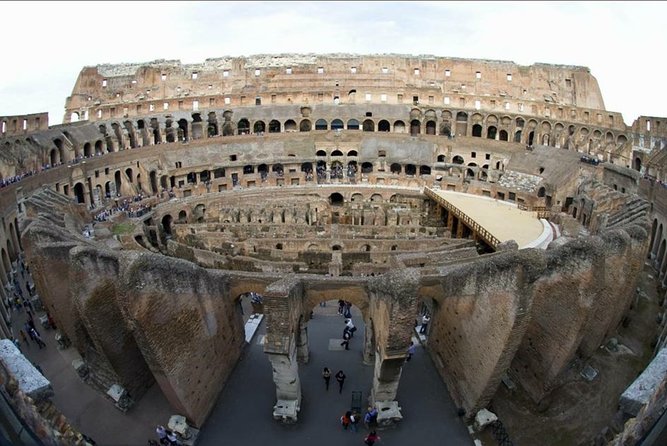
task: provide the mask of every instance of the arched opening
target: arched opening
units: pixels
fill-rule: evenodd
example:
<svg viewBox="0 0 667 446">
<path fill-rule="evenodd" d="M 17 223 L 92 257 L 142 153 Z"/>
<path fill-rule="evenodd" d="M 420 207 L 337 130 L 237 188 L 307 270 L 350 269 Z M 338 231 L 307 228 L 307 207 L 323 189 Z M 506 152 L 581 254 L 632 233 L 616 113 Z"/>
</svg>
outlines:
<svg viewBox="0 0 667 446">
<path fill-rule="evenodd" d="M 472 128 L 472 136 L 475 137 L 481 137 L 482 135 L 482 126 L 479 124 L 474 124 Z"/>
<path fill-rule="evenodd" d="M 456 164 L 464 164 L 464 160 L 460 155 L 456 155 L 452 160 L 453 163 Z"/>
<path fill-rule="evenodd" d="M 339 193 L 335 192 L 337 193 L 332 193 L 329 197 L 329 201 L 332 206 L 341 206 L 344 204 L 344 200 L 343 196 Z"/>
<path fill-rule="evenodd" d="M 366 132 L 374 132 L 375 130 L 375 125 L 373 121 L 369 119 L 367 119 L 363 121 L 363 131 Z"/>
<path fill-rule="evenodd" d="M 340 150 L 336 149 L 331 154 L 332 157 L 338 157 L 343 156 L 343 154 Z"/>
<path fill-rule="evenodd" d="M 266 179 L 268 176 L 268 166 L 265 164 L 260 164 L 257 168 L 257 172 L 258 172 L 262 181 L 266 180 Z"/>
<path fill-rule="evenodd" d="M 522 132 L 521 130 L 517 130 L 515 133 L 514 138 L 514 142 L 516 143 L 520 143 L 522 138 Z"/>
<path fill-rule="evenodd" d="M 131 168 L 127 168 L 125 171 L 126 175 L 127 176 L 130 183 L 134 182 L 133 181 L 133 172 Z"/>
<path fill-rule="evenodd" d="M 419 167 L 419 174 L 422 175 L 430 175 L 431 173 L 431 169 L 429 166 L 423 165 Z"/>
<path fill-rule="evenodd" d="M 333 245 L 332 248 L 333 251 L 341 251 L 342 249 L 343 248 L 339 245 Z"/>
<path fill-rule="evenodd" d="M 173 219 L 171 215 L 168 214 L 162 217 L 162 224 L 164 232 L 169 236 L 173 235 L 172 234 L 172 225 Z"/>
<path fill-rule="evenodd" d="M 343 121 L 339 119 L 334 119 L 331 123 L 331 129 L 335 131 L 338 131 L 343 129 L 344 125 Z"/>
<path fill-rule="evenodd" d="M 417 170 L 415 165 L 409 164 L 408 163 L 405 167 L 405 174 L 408 175 L 413 176 L 415 175 Z"/>
<path fill-rule="evenodd" d="M 312 174 L 313 168 L 313 166 L 311 162 L 305 162 L 301 164 L 301 171 L 307 174 Z"/>
<path fill-rule="evenodd" d="M 272 167 L 272 172 L 276 174 L 278 177 L 282 177 L 284 174 L 284 168 L 282 164 L 278 163 L 279 164 L 274 164 Z"/>
<path fill-rule="evenodd" d="M 262 121 L 256 121 L 253 127 L 253 133 L 258 134 L 266 133 L 265 132 L 265 123 Z"/>
<path fill-rule="evenodd" d="M 641 171 L 641 165 L 642 163 L 640 158 L 638 157 L 636 157 L 634 161 L 634 170 Z"/>
<path fill-rule="evenodd" d="M 97 140 L 95 144 L 95 154 L 98 155 L 102 155 L 104 152 L 103 146 L 103 142 L 101 140 Z"/>
<path fill-rule="evenodd" d="M 279 121 L 275 120 L 271 120 L 269 123 L 268 130 L 269 128 L 269 133 L 280 133 L 281 131 L 281 124 Z"/>
<path fill-rule="evenodd" d="M 545 196 L 545 193 L 546 191 L 544 187 L 540 187 L 538 190 L 538 192 L 537 196 L 540 197 L 540 198 Z"/>
<path fill-rule="evenodd" d="M 363 174 L 367 174 L 372 173 L 373 169 L 373 164 L 369 162 L 363 162 L 361 168 L 361 173 Z"/>
<path fill-rule="evenodd" d="M 54 166 L 60 163 L 57 149 L 52 149 L 50 153 L 49 160 L 50 158 L 50 165 L 53 166 Z"/>
<path fill-rule="evenodd" d="M 239 121 L 237 125 L 237 134 L 240 135 L 245 135 L 249 134 L 250 130 L 250 124 L 248 120 L 249 119 L 244 118 L 240 120 Z"/>
<path fill-rule="evenodd" d="M 446 158 L 444 154 L 443 156 L 442 154 L 437 156 L 437 162 L 445 162 Z"/>
<path fill-rule="evenodd" d="M 178 122 L 178 131 L 181 141 L 188 141 L 189 137 L 188 126 L 187 120 L 185 119 L 180 119 Z"/>
<path fill-rule="evenodd" d="M 350 150 L 349 152 L 348 150 L 347 156 L 350 157 L 354 157 L 358 156 L 358 154 L 356 150 Z"/>
<path fill-rule="evenodd" d="M 508 141 L 508 132 L 505 130 L 501 130 L 499 133 L 499 140 L 502 141 Z"/>
<path fill-rule="evenodd" d="M 323 157 L 326 157 L 326 152 L 323 150 L 319 150 L 316 152 L 316 156 L 321 157 L 319 156 Z"/>
<path fill-rule="evenodd" d="M 390 132 L 390 123 L 386 120 L 380 120 L 378 124 L 378 131 L 381 132 Z"/>
<path fill-rule="evenodd" d="M 353 160 L 348 162 L 347 169 L 347 174 L 348 178 L 353 178 L 355 177 L 358 170 L 357 163 L 357 162 Z"/>
<path fill-rule="evenodd" d="M 287 120 L 284 125 L 285 132 L 294 132 L 297 130 L 297 126 L 295 121 L 290 119 L 291 120 Z"/>
<path fill-rule="evenodd" d="M 252 165 L 245 165 L 243 168 L 243 174 L 246 175 L 254 174 L 254 166 Z"/>
<path fill-rule="evenodd" d="M 315 124 L 315 129 L 316 131 L 321 130 L 328 130 L 328 124 L 326 120 L 322 119 L 318 119 Z"/>
<path fill-rule="evenodd" d="M 76 183 L 73 189 L 75 197 L 76 197 L 77 203 L 85 203 L 85 199 L 84 186 L 83 184 L 79 182 L 80 183 Z"/>
<path fill-rule="evenodd" d="M 180 210 L 182 211 L 179 211 L 177 223 L 187 223 L 187 214 L 185 210 Z"/>
<path fill-rule="evenodd" d="M 393 128 L 394 128 L 394 133 L 406 133 L 405 127 L 405 123 L 403 121 L 397 120 L 399 121 L 395 121 Z"/>
<path fill-rule="evenodd" d="M 487 130 L 487 139 L 491 139 L 495 140 L 496 138 L 497 132 L 497 128 L 494 126 L 489 126 Z"/>
<path fill-rule="evenodd" d="M 421 124 L 419 120 L 415 119 L 411 121 L 410 126 L 410 132 L 411 136 L 414 136 L 420 134 L 421 130 Z"/>
<path fill-rule="evenodd" d="M 344 173 L 343 168 L 343 164 L 339 161 L 334 161 L 331 163 L 330 176 L 333 179 L 343 179 Z"/>
<path fill-rule="evenodd" d="M 312 128 L 312 124 L 310 120 L 305 119 L 301 121 L 300 124 L 299 128 L 300 132 L 310 132 Z"/>
<path fill-rule="evenodd" d="M 429 135 L 435 135 L 436 133 L 436 122 L 434 121 L 427 121 L 426 126 L 426 134 Z"/>
<path fill-rule="evenodd" d="M 390 172 L 394 174 L 400 174 L 402 169 L 401 170 L 401 165 L 397 163 L 393 163 L 390 167 Z"/>
<path fill-rule="evenodd" d="M 527 145 L 532 146 L 534 142 L 534 131 L 532 131 L 529 133 Z"/>
<path fill-rule="evenodd" d="M 347 123 L 347 129 L 350 130 L 359 130 L 360 126 L 359 121 L 355 119 L 349 119 Z"/>
<path fill-rule="evenodd" d="M 84 144 L 83 153 L 84 157 L 87 158 L 92 156 L 92 152 L 91 145 L 88 141 Z"/>
<path fill-rule="evenodd" d="M 151 190 L 153 194 L 157 194 L 158 190 L 157 177 L 156 171 L 151 171 L 150 174 L 150 180 Z"/>
</svg>

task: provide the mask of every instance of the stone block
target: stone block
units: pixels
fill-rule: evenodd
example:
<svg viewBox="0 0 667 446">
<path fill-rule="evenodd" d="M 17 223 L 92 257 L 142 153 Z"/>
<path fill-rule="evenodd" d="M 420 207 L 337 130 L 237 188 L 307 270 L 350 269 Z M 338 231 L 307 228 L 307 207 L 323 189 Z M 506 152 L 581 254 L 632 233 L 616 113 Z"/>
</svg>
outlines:
<svg viewBox="0 0 667 446">
<path fill-rule="evenodd" d="M 619 403 L 621 410 L 630 415 L 635 417 L 643 407 L 647 404 L 657 388 L 667 379 L 667 349 L 663 348 L 655 357 L 642 373 L 622 394 Z"/>
<path fill-rule="evenodd" d="M 286 424 L 292 424 L 297 421 L 298 405 L 298 400 L 278 400 L 273 409 L 273 418 Z"/>
<path fill-rule="evenodd" d="M 474 425 L 477 432 L 481 432 L 486 426 L 498 420 L 498 417 L 492 412 L 486 409 L 482 409 L 478 411 L 475 417 Z"/>
<path fill-rule="evenodd" d="M 20 390 L 35 401 L 39 401 L 53 397 L 53 390 L 50 383 L 17 348 L 11 340 L 4 339 L 0 341 L 0 361 L 4 367 L 12 377 L 16 379 Z"/>
<path fill-rule="evenodd" d="M 375 404 L 378 410 L 377 422 L 379 426 L 387 426 L 395 424 L 402 420 L 401 407 L 399 406 L 397 401 L 376 401 Z"/>
</svg>

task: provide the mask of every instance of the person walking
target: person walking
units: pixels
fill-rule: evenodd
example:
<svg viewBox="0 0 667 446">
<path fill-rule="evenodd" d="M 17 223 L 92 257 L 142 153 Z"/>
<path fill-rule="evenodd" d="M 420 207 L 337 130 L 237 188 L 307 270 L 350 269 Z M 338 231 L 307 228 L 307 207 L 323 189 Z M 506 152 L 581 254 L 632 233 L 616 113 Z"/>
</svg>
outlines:
<svg viewBox="0 0 667 446">
<path fill-rule="evenodd" d="M 366 413 L 364 417 L 364 422 L 366 426 L 369 430 L 376 426 L 377 422 L 378 411 L 377 408 L 369 406 Z"/>
<path fill-rule="evenodd" d="M 351 418 L 352 414 L 351 411 L 346 411 L 344 415 L 341 416 L 340 420 L 343 430 L 347 430 L 348 426 L 350 426 L 351 422 Z"/>
<path fill-rule="evenodd" d="M 354 432 L 358 432 L 358 424 L 361 418 L 359 414 L 352 412 L 350 418 L 350 426 L 352 431 Z"/>
<path fill-rule="evenodd" d="M 328 392 L 330 380 L 331 374 L 330 370 L 326 367 L 324 367 L 322 374 L 322 376 L 325 382 L 325 387 Z"/>
<path fill-rule="evenodd" d="M 338 302 L 338 313 L 339 315 L 343 315 L 343 314 L 345 303 L 342 299 L 339 299 Z"/>
<path fill-rule="evenodd" d="M 344 307 L 343 316 L 346 318 L 351 318 L 351 306 L 352 306 L 351 302 L 345 301 L 344 303 Z"/>
<path fill-rule="evenodd" d="M 156 435 L 157 433 L 159 439 L 159 443 L 162 445 L 168 445 L 167 435 L 167 431 L 163 426 L 159 425 L 158 425 L 156 429 Z"/>
<path fill-rule="evenodd" d="M 343 337 L 343 341 L 341 344 L 341 346 L 345 345 L 345 350 L 349 350 L 349 343 L 351 336 L 349 330 L 344 330 Z"/>
<path fill-rule="evenodd" d="M 430 319 L 430 318 L 427 313 L 422 316 L 422 322 L 421 327 L 419 333 L 422 334 L 426 334 L 427 329 Z"/>
<path fill-rule="evenodd" d="M 41 338 L 41 337 L 37 331 L 33 328 L 31 328 L 30 333 L 30 334 L 32 338 L 38 345 L 41 350 L 43 348 L 41 347 L 46 347 L 46 345 Z"/>
<path fill-rule="evenodd" d="M 349 318 L 345 320 L 345 323 L 346 327 L 350 333 L 350 337 L 354 337 L 354 333 L 357 329 L 354 325 L 351 318 Z"/>
<path fill-rule="evenodd" d="M 366 445 L 371 446 L 375 444 L 377 442 L 381 440 L 381 438 L 377 435 L 376 431 L 372 430 L 364 439 L 364 441 Z"/>
<path fill-rule="evenodd" d="M 341 370 L 340 370 L 336 373 L 335 378 L 339 384 L 339 393 L 343 394 L 342 393 L 342 391 L 346 377 L 345 373 Z"/>
<path fill-rule="evenodd" d="M 406 361 L 410 361 L 411 357 L 414 355 L 416 348 L 416 347 L 413 341 L 411 341 L 409 346 L 407 350 L 407 354 Z"/>
</svg>

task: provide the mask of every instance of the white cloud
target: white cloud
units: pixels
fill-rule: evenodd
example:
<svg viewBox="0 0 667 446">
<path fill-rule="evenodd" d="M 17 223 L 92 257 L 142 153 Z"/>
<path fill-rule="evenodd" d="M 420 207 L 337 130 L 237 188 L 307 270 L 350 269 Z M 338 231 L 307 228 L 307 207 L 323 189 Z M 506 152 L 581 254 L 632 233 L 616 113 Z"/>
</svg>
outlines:
<svg viewBox="0 0 667 446">
<path fill-rule="evenodd" d="M 185 63 L 202 62 L 205 58 L 266 53 L 395 53 L 509 60 L 525 65 L 539 62 L 588 66 L 598 81 L 608 110 L 622 112 L 628 124 L 641 114 L 665 116 L 666 89 L 660 87 L 660 74 L 665 72 L 666 63 L 659 53 L 667 42 L 662 30 L 667 4 L 656 2 L 299 2 L 6 2 L 2 6 L 4 26 L 0 28 L 0 39 L 11 44 L 3 46 L 3 68 L 0 72 L 0 115 L 49 111 L 51 124 L 60 123 L 66 97 L 70 94 L 81 67 L 104 63 L 139 62 L 162 58 L 179 59 Z"/>
</svg>

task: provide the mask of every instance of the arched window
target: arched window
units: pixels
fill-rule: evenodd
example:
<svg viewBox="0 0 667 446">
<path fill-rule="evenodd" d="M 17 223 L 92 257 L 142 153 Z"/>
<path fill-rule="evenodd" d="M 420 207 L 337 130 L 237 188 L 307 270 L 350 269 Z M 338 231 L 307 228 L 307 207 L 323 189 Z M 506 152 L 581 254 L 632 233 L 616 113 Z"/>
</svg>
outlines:
<svg viewBox="0 0 667 446">
<path fill-rule="evenodd" d="M 338 119 L 334 119 L 331 123 L 331 129 L 334 130 L 341 130 L 344 128 L 344 124 L 342 120 Z"/>
<path fill-rule="evenodd" d="M 269 133 L 280 133 L 281 131 L 281 125 L 279 121 L 275 120 L 271 120 L 269 123 Z"/>
<path fill-rule="evenodd" d="M 250 125 L 248 120 L 244 118 L 238 122 L 237 129 L 237 134 L 240 135 L 249 134 L 250 130 Z"/>
<path fill-rule="evenodd" d="M 291 120 L 287 120 L 284 125 L 284 128 L 286 132 L 295 132 L 297 129 L 296 123 L 295 121 L 290 119 Z"/>
<path fill-rule="evenodd" d="M 378 124 L 378 131 L 381 132 L 389 132 L 390 130 L 390 123 L 386 120 L 381 120 Z"/>
<path fill-rule="evenodd" d="M 474 124 L 472 128 L 472 136 L 475 137 L 481 137 L 482 135 L 482 126 L 479 124 Z"/>
<path fill-rule="evenodd" d="M 300 132 L 310 132 L 312 128 L 312 124 L 310 120 L 305 119 L 301 121 L 299 128 Z"/>
<path fill-rule="evenodd" d="M 412 136 L 420 134 L 421 130 L 421 124 L 419 120 L 416 119 L 411 121 L 410 126 L 410 133 Z"/>
<path fill-rule="evenodd" d="M 339 206 L 343 205 L 344 201 L 344 200 L 343 196 L 339 193 L 335 192 L 337 193 L 332 193 L 329 197 L 329 201 L 332 206 Z"/>
<path fill-rule="evenodd" d="M 402 169 L 401 170 L 401 165 L 397 163 L 393 163 L 390 167 L 390 172 L 396 174 L 400 174 Z"/>
<path fill-rule="evenodd" d="M 394 123 L 394 133 L 404 133 L 406 132 L 405 128 L 405 124 L 403 121 L 399 120 Z"/>
<path fill-rule="evenodd" d="M 347 123 L 347 129 L 350 130 L 359 130 L 360 126 L 359 121 L 355 119 L 349 119 Z"/>
<path fill-rule="evenodd" d="M 371 132 L 375 131 L 375 125 L 373 121 L 369 119 L 363 121 L 363 131 L 366 132 Z"/>
<path fill-rule="evenodd" d="M 328 124 L 326 120 L 322 119 L 318 119 L 315 124 L 315 130 L 328 130 Z"/>
</svg>

